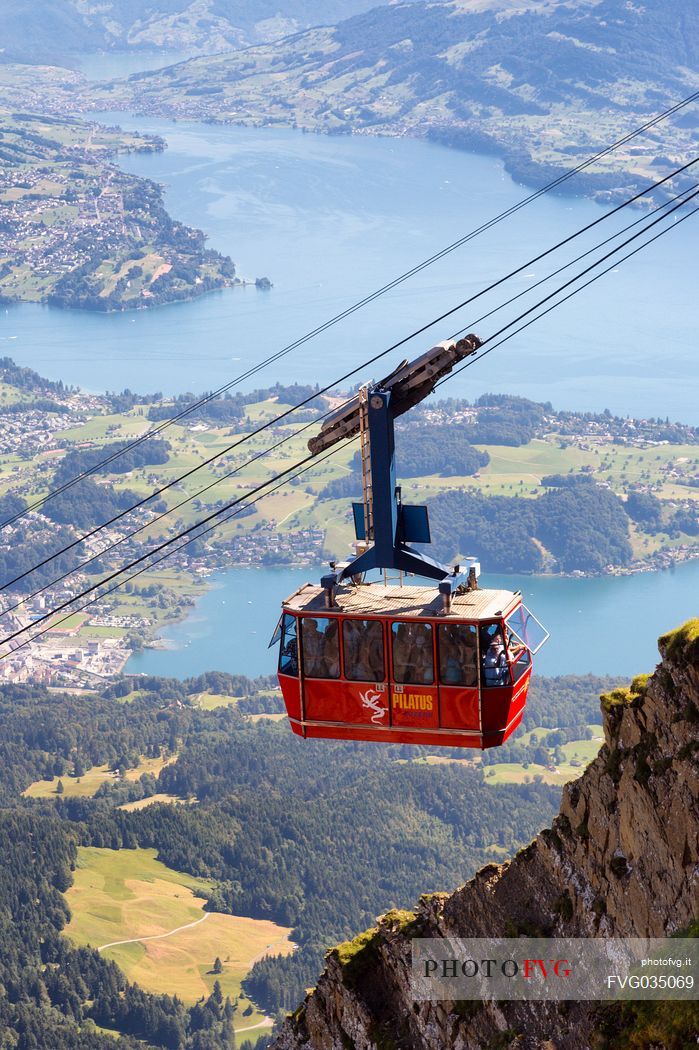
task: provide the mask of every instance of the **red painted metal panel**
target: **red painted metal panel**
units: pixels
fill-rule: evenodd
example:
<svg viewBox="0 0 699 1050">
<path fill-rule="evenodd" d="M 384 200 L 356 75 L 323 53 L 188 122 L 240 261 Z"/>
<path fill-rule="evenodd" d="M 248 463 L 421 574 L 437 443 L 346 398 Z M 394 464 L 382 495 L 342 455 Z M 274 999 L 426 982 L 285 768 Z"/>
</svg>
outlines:
<svg viewBox="0 0 699 1050">
<path fill-rule="evenodd" d="M 304 683 L 305 715 L 308 720 L 327 721 L 361 725 L 365 724 L 382 725 L 389 725 L 388 694 L 386 686 L 363 683 L 355 683 L 342 680 L 331 681 L 306 679 Z"/>
<path fill-rule="evenodd" d="M 497 746 L 510 736 L 521 722 L 531 674 L 529 669 L 513 686 L 483 688 L 479 704 L 479 689 L 465 686 L 351 682 L 344 679 L 302 679 L 280 674 L 279 679 L 293 732 L 299 735 L 330 739 L 355 740 L 468 748 Z M 391 625 L 396 618 L 374 617 L 385 623 L 387 644 L 386 667 L 393 668 L 390 656 Z M 435 669 L 438 665 L 436 646 L 433 652 Z M 436 629 L 433 634 L 433 646 L 436 642 Z M 435 627 L 440 621 L 429 621 Z"/>
<path fill-rule="evenodd" d="M 438 728 L 439 724 L 439 706 L 438 691 L 436 686 L 417 685 L 402 685 L 391 684 L 391 725 L 396 726 L 406 726 Z"/>
<path fill-rule="evenodd" d="M 521 723 L 524 711 L 523 707 L 522 709 L 509 725 L 508 729 L 504 733 L 499 743 L 503 743 L 505 741 L 514 733 Z"/>
<path fill-rule="evenodd" d="M 408 727 L 393 727 L 382 729 L 368 725 L 331 725 L 315 722 L 307 722 L 305 726 L 305 737 L 346 740 L 385 743 L 418 744 L 436 747 L 481 748 L 480 735 L 476 733 L 469 734 L 437 729 L 412 729 Z M 292 729 L 300 735 L 302 730 L 292 723 Z"/>
<path fill-rule="evenodd" d="M 279 673 L 278 678 L 280 685 L 288 716 L 293 719 L 299 719 L 302 717 L 300 693 L 300 683 L 298 678 L 280 674 Z"/>
<path fill-rule="evenodd" d="M 513 688 L 508 686 L 498 686 L 482 689 L 482 726 L 484 732 L 495 730 L 499 731 L 504 730 L 510 719 L 510 711 L 513 695 Z"/>
<path fill-rule="evenodd" d="M 517 713 L 521 716 L 525 707 L 531 676 L 531 669 L 515 684 L 513 691 L 513 698 L 510 706 L 509 719 L 510 723 Z"/>
<path fill-rule="evenodd" d="M 480 729 L 479 688 L 456 687 L 440 685 L 440 725 L 444 728 L 470 729 L 478 732 Z"/>
</svg>

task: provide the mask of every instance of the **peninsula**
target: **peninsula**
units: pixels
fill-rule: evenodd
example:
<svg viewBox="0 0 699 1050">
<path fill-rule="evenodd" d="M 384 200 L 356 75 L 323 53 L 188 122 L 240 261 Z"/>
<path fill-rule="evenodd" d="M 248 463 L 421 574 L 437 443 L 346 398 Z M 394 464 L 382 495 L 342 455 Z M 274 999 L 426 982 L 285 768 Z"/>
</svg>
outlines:
<svg viewBox="0 0 699 1050">
<path fill-rule="evenodd" d="M 236 277 L 232 260 L 206 247 L 205 234 L 172 219 L 164 209 L 160 186 L 122 171 L 112 161 L 117 153 L 163 150 L 166 144 L 156 136 L 127 132 L 66 116 L 54 117 L 29 113 L 11 113 L 0 109 L 0 302 L 45 302 L 56 306 L 104 311 L 143 308 L 190 298 L 234 284 Z"/>
</svg>

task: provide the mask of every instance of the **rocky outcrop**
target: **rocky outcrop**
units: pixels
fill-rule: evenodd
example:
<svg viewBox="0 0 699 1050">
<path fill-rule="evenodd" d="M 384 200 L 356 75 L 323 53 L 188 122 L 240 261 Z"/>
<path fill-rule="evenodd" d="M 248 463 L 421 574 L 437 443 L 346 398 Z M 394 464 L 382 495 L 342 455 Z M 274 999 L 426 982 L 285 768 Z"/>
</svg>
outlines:
<svg viewBox="0 0 699 1050">
<path fill-rule="evenodd" d="M 606 744 L 582 776 L 565 787 L 560 813 L 551 826 L 506 864 L 487 866 L 457 892 L 422 897 L 415 912 L 392 912 L 380 918 L 375 928 L 330 951 L 317 987 L 286 1023 L 273 1050 L 468 1050 L 516 1047 L 520 1050 L 584 1050 L 590 1046 L 599 1006 L 586 1003 L 550 1003 L 412 1002 L 410 991 L 411 936 L 513 936 L 519 933 L 549 936 L 662 936 L 686 929 L 697 916 L 699 880 L 699 621 L 692 621 L 659 641 L 662 660 L 652 677 L 640 676 L 628 687 L 602 697 Z"/>
</svg>

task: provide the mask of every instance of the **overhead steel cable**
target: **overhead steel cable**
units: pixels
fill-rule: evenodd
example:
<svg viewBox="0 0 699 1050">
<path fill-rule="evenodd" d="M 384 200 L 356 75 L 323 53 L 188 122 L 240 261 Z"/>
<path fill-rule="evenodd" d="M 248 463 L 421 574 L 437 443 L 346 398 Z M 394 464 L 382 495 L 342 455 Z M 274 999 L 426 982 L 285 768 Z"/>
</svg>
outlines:
<svg viewBox="0 0 699 1050">
<path fill-rule="evenodd" d="M 286 478 L 296 469 L 318 461 L 314 456 L 309 456 L 257 486 L 249 493 L 225 505 L 191 526 L 113 572 L 103 579 L 63 602 L 32 623 L 17 630 L 0 640 L 0 646 L 8 643 L 29 631 L 38 624 L 46 621 L 89 594 L 93 593 L 119 577 L 132 568 L 141 564 L 179 540 L 189 536 L 192 540 L 198 538 L 197 530 L 216 519 L 232 508 L 242 503 L 271 484 Z M 692 209 L 689 213 L 641 244 L 621 259 L 617 259 L 606 269 L 556 302 L 504 337 L 440 382 L 439 386 L 498 347 L 569 299 L 622 262 L 631 257 L 665 234 L 676 228 L 686 219 L 696 214 L 699 209 Z M 540 306 L 551 300 L 554 295 L 559 294 L 581 277 L 586 275 L 602 262 L 616 254 L 616 250 L 609 253 L 586 268 L 551 295 L 547 296 L 532 308 L 510 322 L 483 342 L 484 346 L 506 331 Z M 619 248 L 623 247 L 635 240 L 645 232 L 644 230 L 629 238 Z M 199 535 L 205 535 L 222 523 L 218 522 Z M 170 551 L 154 564 L 158 564 L 176 551 Z M 695 191 L 688 200 L 698 197 L 699 191 Z M 684 201 L 674 207 L 673 211 L 688 202 Z M 121 580 L 113 589 L 117 588 L 128 580 Z M 656 226 L 663 218 L 654 221 L 651 225 Z M 45 632 L 40 632 L 27 641 L 29 641 Z M 338 449 L 332 449 L 327 455 L 333 454 Z"/>
<path fill-rule="evenodd" d="M 519 299 L 529 294 L 535 289 L 546 283 L 556 276 L 609 243 L 615 240 L 624 233 L 642 223 L 646 222 L 650 215 L 655 215 L 663 211 L 682 198 L 682 203 L 689 199 L 686 195 L 699 188 L 699 183 L 695 183 L 646 214 L 613 234 L 526 288 L 509 299 L 483 314 L 450 336 L 451 339 L 455 339 L 465 332 L 475 328 L 480 323 Z"/>
<path fill-rule="evenodd" d="M 199 497 L 224 481 L 229 479 L 258 460 L 265 457 L 325 418 L 332 409 L 322 415 L 306 423 L 291 435 L 287 435 L 271 446 L 262 450 L 243 463 L 234 468 L 162 512 L 125 535 L 120 537 L 51 581 L 39 587 L 33 592 L 23 597 L 13 605 L 0 610 L 0 616 L 8 614 L 55 586 L 84 569 L 88 565 L 100 559 L 140 533 L 151 528 L 163 519 Z M 24 575 L 29 575 L 41 566 L 37 565 Z M 74 546 L 79 544 L 82 540 L 76 540 Z M 55 555 L 45 560 L 50 562 Z"/>
<path fill-rule="evenodd" d="M 354 440 L 353 438 L 329 450 L 320 457 L 314 456 L 312 461 L 293 474 L 251 500 L 245 497 L 243 505 L 215 524 L 210 526 L 197 535 L 191 537 L 174 550 L 167 552 L 151 564 L 145 565 L 124 579 L 119 581 L 103 593 L 99 593 L 77 609 L 70 612 L 55 623 L 51 623 L 4 654 L 0 655 L 0 659 L 5 659 L 67 621 L 73 616 L 102 600 L 125 584 L 157 567 L 161 562 L 175 555 L 198 539 L 209 534 L 230 520 L 234 518 L 290 482 L 314 468 Z M 0 647 L 5 643 L 0 640 Z"/>
<path fill-rule="evenodd" d="M 202 469 L 277 423 L 371 365 L 509 280 L 531 266 L 545 258 L 669 181 L 698 163 L 699 158 L 695 158 L 668 175 L 643 189 L 599 217 L 524 263 L 405 337 L 325 386 L 244 436 L 156 490 L 50 555 L 27 570 L 1 585 L 0 592 L 6 590 L 56 558 L 68 552 L 98 533 L 103 529 L 109 527 Z M 36 501 L 4 524 L 16 521 L 37 505 Z M 82 474 L 64 487 L 53 491 L 50 495 L 56 495 L 83 478 Z"/>
<path fill-rule="evenodd" d="M 634 234 L 619 245 L 592 263 L 582 271 L 575 275 L 557 289 L 523 312 L 484 340 L 480 346 L 485 346 L 498 338 L 501 334 L 560 293 L 626 246 L 645 234 L 648 230 L 665 221 L 669 216 L 692 200 L 699 196 L 699 190 L 695 190 L 690 195 L 686 196 L 663 214 L 651 222 L 643 229 Z M 463 370 L 463 365 L 451 374 L 457 374 Z M 486 354 L 478 354 L 480 359 Z M 671 225 L 669 229 L 675 228 Z"/>
<path fill-rule="evenodd" d="M 575 288 L 560 300 L 552 303 L 544 310 L 510 333 L 488 347 L 484 352 L 479 354 L 457 368 L 450 374 L 436 384 L 435 389 L 437 389 L 460 373 L 477 362 L 543 317 L 605 275 L 632 257 L 663 236 L 672 231 L 688 219 L 699 213 L 699 208 L 694 208 L 679 218 L 671 225 L 661 230 L 652 237 L 619 259 L 615 259 L 609 266 L 579 287 Z M 698 197 L 699 193 L 695 193 L 692 197 Z M 490 341 L 486 340 L 482 345 Z"/>
<path fill-rule="evenodd" d="M 22 598 L 14 604 L 0 611 L 2 615 L 8 614 L 95 562 L 191 502 L 259 460 L 280 448 L 348 403 L 340 404 L 317 416 L 296 430 L 219 477 L 158 514 L 153 518 L 110 543 L 105 547 Z M 477 318 L 467 327 L 475 329 L 478 324 L 543 284 L 633 228 L 648 221 L 650 216 L 658 214 L 694 190 L 699 189 L 698 183 L 660 205 L 650 213 L 642 216 L 584 252 L 503 303 Z M 105 526 L 101 526 L 39 563 L 23 575 L 5 584 L 0 590 L 5 589 L 35 571 L 54 558 L 76 546 Z M 171 487 L 224 453 L 218 454 L 156 492 L 150 498 Z M 467 328 L 463 328 L 449 338 L 456 339 Z M 131 511 L 126 510 L 115 519 L 122 517 Z"/>
<path fill-rule="evenodd" d="M 190 405 L 108 456 L 33 502 L 24 509 L 0 522 L 0 530 L 14 523 L 26 514 L 100 470 L 121 456 L 161 433 L 166 429 L 282 358 L 428 267 L 501 222 L 627 143 L 699 99 L 699 91 L 696 91 L 546 184 L 468 233 L 332 317 L 270 356 Z"/>
<path fill-rule="evenodd" d="M 250 433 L 183 474 L 179 477 L 172 480 L 135 504 L 116 515 L 101 525 L 96 527 L 52 554 L 33 566 L 28 570 L 5 583 L 0 587 L 0 591 L 4 590 L 25 578 L 33 572 L 47 564 L 52 560 L 74 548 L 81 543 L 95 535 L 104 528 L 116 523 L 128 514 L 192 475 L 215 460 L 228 453 L 276 423 L 287 417 L 320 395 L 330 390 L 402 345 L 473 301 L 496 285 L 501 283 L 508 278 L 502 278 L 497 282 L 481 292 L 476 294 L 422 327 L 408 336 L 371 358 L 302 401 L 296 406 L 291 407 Z M 607 213 L 562 242 L 565 243 L 589 229 L 590 225 L 596 225 L 604 218 L 614 213 L 630 201 L 616 207 L 613 212 Z M 561 245 L 557 245 L 542 253 L 537 259 L 549 254 Z M 533 260 L 526 263 L 513 273 L 518 272 L 532 264 Z M 495 338 L 509 326 L 506 326 L 491 338 Z M 521 317 L 537 308 L 537 304 L 526 312 Z M 517 317 L 513 323 L 517 322 L 521 318 Z M 618 247 L 624 247 L 627 242 Z M 662 221 L 658 218 L 655 222 Z"/>
<path fill-rule="evenodd" d="M 77 595 L 65 600 L 57 606 L 40 617 L 31 624 L 19 629 L 0 641 L 0 646 L 29 630 L 33 626 L 43 622 L 72 605 L 77 601 L 107 584 L 132 568 L 142 563 L 180 539 L 190 535 L 195 540 L 197 530 L 264 489 L 269 484 L 286 477 L 301 466 L 315 459 L 310 455 L 256 486 L 249 492 L 207 515 L 199 521 L 192 524 L 174 536 L 161 542 L 150 550 L 145 552 L 109 574 L 103 579 L 88 586 Z"/>
</svg>

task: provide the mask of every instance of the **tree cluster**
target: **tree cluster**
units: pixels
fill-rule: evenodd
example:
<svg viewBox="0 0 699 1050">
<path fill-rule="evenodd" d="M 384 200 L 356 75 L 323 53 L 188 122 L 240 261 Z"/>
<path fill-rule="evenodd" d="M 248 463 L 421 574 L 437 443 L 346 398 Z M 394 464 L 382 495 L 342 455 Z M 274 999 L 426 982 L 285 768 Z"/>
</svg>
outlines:
<svg viewBox="0 0 699 1050">
<path fill-rule="evenodd" d="M 28 913 L 36 917 L 28 943 L 36 944 L 44 967 L 60 958 L 60 967 L 18 976 L 11 986 L 11 1028 L 35 1024 L 36 1013 L 19 994 L 20 988 L 35 988 L 49 1015 L 46 1040 L 18 1044 L 21 1050 L 65 1050 L 69 1047 L 102 1047 L 97 1033 L 90 1042 L 87 1018 L 158 1047 L 220 1050 L 231 1027 L 224 1003 L 207 1001 L 188 1011 L 175 998 L 147 995 L 93 952 L 73 949 L 58 934 L 67 916 L 61 892 L 69 886 L 76 843 L 111 848 L 154 847 L 167 865 L 213 881 L 207 908 L 273 920 L 291 927 L 298 949 L 292 956 L 267 958 L 254 965 L 244 987 L 270 1013 L 295 1005 L 320 968 L 324 948 L 367 925 L 383 910 L 409 905 L 421 891 L 454 887 L 492 858 L 491 845 L 516 850 L 555 813 L 559 789 L 541 784 L 487 786 L 481 771 L 461 763 L 437 766 L 415 762 L 422 750 L 407 746 L 368 749 L 354 744 L 296 740 L 284 725 L 246 722 L 238 704 L 207 712 L 191 705 L 190 696 L 208 690 L 255 698 L 255 688 L 272 684 L 212 672 L 186 681 L 139 677 L 137 697 L 125 705 L 114 702 L 133 690 L 133 678 L 113 683 L 100 696 L 58 695 L 36 686 L 10 685 L 0 690 L 0 849 L 4 849 L 1 819 L 41 820 L 42 851 L 32 861 L 31 878 L 41 883 L 41 893 L 23 885 L 22 864 L 9 851 L 5 884 L 0 871 L 0 950 L 4 913 L 9 915 L 6 938 L 20 939 L 26 956 L 25 933 L 18 934 L 13 909 L 39 897 Z M 599 692 L 609 681 L 591 678 L 538 680 L 533 687 L 527 722 L 577 732 L 583 721 L 597 719 Z M 94 798 L 57 796 L 52 800 L 24 800 L 18 809 L 20 791 L 41 776 L 66 778 L 99 763 L 122 769 L 167 748 L 179 756 L 156 777 L 144 776 L 138 785 L 116 779 L 105 783 Z M 157 791 L 199 801 L 194 806 L 153 805 L 134 813 L 117 809 L 124 801 Z M 16 842 L 31 842 L 30 832 L 14 829 Z M 258 697 L 277 706 L 278 697 Z M 18 893 L 16 906 L 3 901 Z M 561 746 L 552 739 L 543 748 Z M 0 958 L 14 958 L 9 948 Z"/>
<path fill-rule="evenodd" d="M 622 501 L 610 491 L 591 482 L 570 487 L 552 489 L 537 499 L 499 496 L 488 497 L 477 492 L 453 491 L 440 494 L 429 502 L 433 542 L 440 556 L 449 562 L 457 555 L 478 554 L 485 570 L 508 572 L 537 572 L 549 567 L 560 571 L 600 571 L 610 564 L 625 565 L 631 560 L 632 551 L 629 539 L 629 520 Z"/>
</svg>

